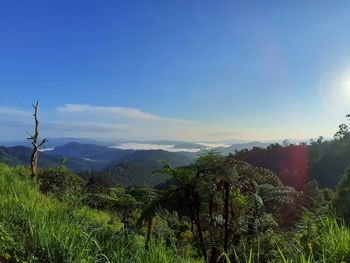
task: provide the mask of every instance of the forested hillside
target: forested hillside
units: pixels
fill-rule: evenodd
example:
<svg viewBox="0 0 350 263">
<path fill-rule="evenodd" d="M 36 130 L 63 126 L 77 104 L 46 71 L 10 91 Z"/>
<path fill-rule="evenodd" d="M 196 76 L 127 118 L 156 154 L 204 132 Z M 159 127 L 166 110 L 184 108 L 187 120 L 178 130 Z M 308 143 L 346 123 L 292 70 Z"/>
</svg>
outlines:
<svg viewBox="0 0 350 263">
<path fill-rule="evenodd" d="M 172 187 L 161 190 L 145 187 L 130 187 L 111 186 L 108 181 L 93 174 L 86 182 L 63 166 L 39 170 L 37 183 L 32 182 L 29 169 L 23 167 L 11 168 L 5 165 L 0 165 L 0 198 L 5 201 L 0 203 L 0 260 L 4 262 L 176 262 L 319 262 L 338 262 L 350 258 L 350 231 L 337 216 L 343 216 L 345 222 L 350 222 L 348 189 L 350 173 L 345 174 L 335 193 L 328 189 L 321 189 L 313 182 L 306 183 L 301 191 L 284 185 L 276 174 L 268 170 L 253 166 L 232 156 L 226 157 L 211 153 L 198 159 L 192 164 L 176 168 L 165 162 L 158 172 L 171 177 L 174 183 Z"/>
<path fill-rule="evenodd" d="M 275 172 L 285 184 L 301 189 L 307 181 L 316 180 L 321 187 L 327 187 L 334 188 L 339 181 L 344 171 L 350 164 L 350 136 L 341 136 L 328 141 L 321 138 L 316 141 L 312 141 L 307 144 L 304 143 L 296 145 L 292 144 L 283 146 L 278 144 L 273 144 L 265 148 L 254 147 L 253 149 L 237 151 L 234 155 L 238 159 L 243 160 L 255 166 L 260 166 Z"/>
<path fill-rule="evenodd" d="M 52 151 L 48 151 L 46 152 L 48 155 L 59 156 L 70 158 L 76 158 L 94 161 L 103 163 L 106 165 L 111 162 L 131 154 L 135 152 L 134 150 L 124 150 L 93 144 L 83 144 L 75 142 L 70 142 L 60 146 L 55 147 Z"/>
<path fill-rule="evenodd" d="M 223 155 L 213 151 L 203 152 L 199 155 L 186 152 L 170 152 L 162 150 L 121 150 L 90 144 L 68 143 L 49 152 L 40 152 L 39 169 L 33 171 L 33 162 L 29 161 L 33 156 L 30 148 L 20 146 L 0 149 L 0 192 L 0 198 L 5 201 L 0 204 L 0 262 L 14 262 L 204 262 L 208 263 L 253 262 L 297 262 L 306 263 L 350 262 L 350 197 L 350 129 L 343 123 L 333 139 L 326 141 L 321 138 L 310 143 L 290 144 L 271 144 L 265 148 L 255 147 L 251 149 L 236 150 L 234 154 Z M 90 167 L 99 168 L 96 172 Z"/>
<path fill-rule="evenodd" d="M 180 166 L 187 165 L 195 160 L 197 154 L 182 152 L 169 152 L 161 150 L 122 150 L 91 144 L 83 144 L 72 142 L 61 146 L 60 146 L 51 151 L 47 151 L 40 153 L 39 165 L 44 168 L 54 167 L 63 163 L 70 169 L 81 174 L 82 177 L 87 178 L 92 174 L 103 177 L 110 182 L 111 185 L 121 185 L 125 186 L 134 185 L 143 185 L 154 186 L 165 181 L 170 177 L 165 175 L 153 176 L 152 172 L 161 167 L 160 160 L 166 160 L 175 166 Z M 0 162 L 10 165 L 22 165 L 29 166 L 32 152 L 30 148 L 22 146 L 16 146 L 14 147 L 0 147 Z"/>
<path fill-rule="evenodd" d="M 148 151 L 138 151 L 115 161 L 105 167 L 99 172 L 92 174 L 95 176 L 100 177 L 107 181 L 112 185 L 133 186 L 155 186 L 164 182 L 171 177 L 168 175 L 162 174 L 154 175 L 153 172 L 160 169 L 162 166 L 161 161 L 167 160 L 172 165 L 176 167 L 188 165 L 195 160 L 195 156 L 190 154 L 182 153 L 173 153 L 160 150 L 150 150 Z M 85 177 L 91 177 L 91 175 L 81 174 Z"/>
<path fill-rule="evenodd" d="M 40 156 L 39 163 L 41 167 L 53 167 L 58 165 L 64 161 L 66 166 L 75 171 L 81 171 L 101 168 L 104 164 L 97 163 L 79 158 L 63 158 L 63 156 L 55 156 L 44 153 L 41 153 Z M 20 146 L 15 146 L 13 147 L 0 147 L 0 162 L 2 162 L 11 165 L 23 165 L 27 166 L 30 165 L 30 157 L 32 153 L 32 149 L 28 147 Z"/>
</svg>

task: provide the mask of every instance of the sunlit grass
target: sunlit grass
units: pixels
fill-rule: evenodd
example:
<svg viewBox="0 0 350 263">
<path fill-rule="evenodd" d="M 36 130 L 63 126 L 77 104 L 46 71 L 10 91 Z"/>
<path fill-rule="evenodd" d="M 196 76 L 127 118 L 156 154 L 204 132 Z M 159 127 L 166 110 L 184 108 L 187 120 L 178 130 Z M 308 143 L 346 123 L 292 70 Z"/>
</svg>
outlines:
<svg viewBox="0 0 350 263">
<path fill-rule="evenodd" d="M 180 257 L 182 253 L 174 248 L 169 249 L 163 241 L 152 239 L 148 250 L 144 250 L 144 237 L 123 229 L 123 225 L 118 221 L 111 224 L 107 213 L 59 201 L 41 194 L 29 179 L 28 171 L 22 167 L 12 168 L 0 164 L 0 257 L 23 262 L 114 262 L 151 263 L 204 262 L 199 259 L 184 258 Z M 296 263 L 317 263 L 350 262 L 350 232 L 343 222 L 335 219 L 331 216 L 322 216 L 308 236 L 308 249 L 303 248 L 301 244 L 293 254 L 286 238 L 285 244 L 275 243 L 274 248 L 277 253 L 269 262 Z M 234 252 L 229 255 L 222 254 L 219 262 L 240 263 L 256 263 L 261 262 L 259 256 L 262 252 L 259 246 L 244 245 L 244 250 Z M 294 238 L 298 236 L 297 231 Z"/>
<path fill-rule="evenodd" d="M 144 250 L 144 238 L 122 229 L 116 231 L 108 227 L 95 224 L 91 225 L 87 224 L 88 218 L 77 218 L 74 212 L 77 208 L 71 206 L 40 194 L 32 183 L 27 179 L 26 170 L 22 168 L 10 168 L 0 164 L 0 231 L 7 234 L 2 239 L 8 238 L 0 246 L 0 256 L 9 259 L 16 259 L 20 262 L 125 262 L 138 262 L 142 263 L 153 262 L 196 262 L 192 260 L 182 259 L 169 249 L 160 241 L 153 241 L 149 251 Z M 9 246 L 12 241 L 13 247 Z"/>
</svg>

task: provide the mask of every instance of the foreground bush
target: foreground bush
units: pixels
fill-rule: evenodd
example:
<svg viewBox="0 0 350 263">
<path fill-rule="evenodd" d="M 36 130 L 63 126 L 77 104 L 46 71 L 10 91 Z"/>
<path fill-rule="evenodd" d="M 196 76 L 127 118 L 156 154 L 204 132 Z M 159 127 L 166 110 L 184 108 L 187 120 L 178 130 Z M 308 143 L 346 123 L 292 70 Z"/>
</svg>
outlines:
<svg viewBox="0 0 350 263">
<path fill-rule="evenodd" d="M 83 188 L 85 183 L 81 178 L 74 173 L 63 166 L 58 166 L 58 167 L 46 169 L 44 170 L 40 170 L 39 175 L 39 185 L 40 191 L 48 195 L 54 196 L 56 198 L 62 200 L 66 199 L 70 199 L 73 197 L 78 197 L 82 195 L 84 190 Z"/>
<path fill-rule="evenodd" d="M 91 210 L 85 208 L 77 210 L 67 203 L 58 201 L 39 193 L 36 188 L 29 179 L 28 172 L 23 168 L 10 168 L 0 163 L 0 257 L 11 262 L 111 262 L 177 262 L 183 261 L 175 252 L 167 249 L 163 243 L 154 241 L 148 252 L 143 249 L 144 242 L 142 237 L 121 229 L 117 222 L 110 224 L 108 219 L 109 215 L 103 212 Z"/>
</svg>

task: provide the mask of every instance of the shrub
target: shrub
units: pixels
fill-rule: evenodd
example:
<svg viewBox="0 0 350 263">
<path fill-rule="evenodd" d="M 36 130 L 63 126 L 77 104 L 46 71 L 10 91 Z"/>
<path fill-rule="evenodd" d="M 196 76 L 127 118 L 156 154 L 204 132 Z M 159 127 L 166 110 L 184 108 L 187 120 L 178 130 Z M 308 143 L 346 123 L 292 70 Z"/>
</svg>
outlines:
<svg viewBox="0 0 350 263">
<path fill-rule="evenodd" d="M 123 228 L 123 224 L 121 223 L 119 218 L 115 215 L 110 214 L 96 209 L 92 209 L 85 207 L 81 207 L 80 209 L 73 211 L 73 216 L 84 224 L 89 226 L 89 228 L 95 228 L 107 231 L 117 231 L 122 229 Z"/>
<path fill-rule="evenodd" d="M 350 222 L 350 168 L 347 168 L 338 185 L 336 189 L 336 192 L 333 204 L 336 210 L 344 219 L 347 224 L 349 224 Z"/>
<path fill-rule="evenodd" d="M 78 176 L 63 166 L 59 166 L 59 167 L 42 170 L 39 173 L 39 185 L 40 191 L 48 195 L 53 196 L 61 200 L 65 199 L 69 197 L 78 197 L 82 195 L 84 187 L 84 181 Z"/>
</svg>

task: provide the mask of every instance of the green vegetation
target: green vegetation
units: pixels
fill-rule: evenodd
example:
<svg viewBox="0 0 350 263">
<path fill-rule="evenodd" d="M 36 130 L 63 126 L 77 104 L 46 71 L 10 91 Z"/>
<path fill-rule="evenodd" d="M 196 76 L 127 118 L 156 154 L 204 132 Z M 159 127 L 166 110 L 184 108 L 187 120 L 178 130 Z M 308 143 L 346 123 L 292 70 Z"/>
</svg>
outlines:
<svg viewBox="0 0 350 263">
<path fill-rule="evenodd" d="M 283 186 L 278 177 L 270 171 L 255 167 L 230 157 L 223 157 L 212 153 L 198 159 L 193 165 L 177 168 L 165 164 L 161 172 L 170 174 L 175 180 L 176 184 L 167 190 L 157 190 L 145 187 L 109 188 L 97 183 L 98 179 L 83 182 L 78 176 L 61 166 L 39 172 L 39 186 L 34 185 L 30 179 L 29 169 L 21 167 L 0 166 L 0 255 L 0 259 L 5 262 L 206 262 L 300 262 L 347 262 L 350 257 L 350 231 L 341 219 L 337 219 L 331 207 L 332 200 L 336 204 L 344 186 L 348 173 L 341 182 L 333 200 L 333 194 L 328 190 L 320 190 L 316 183 L 311 182 L 304 187 L 304 191 L 297 191 L 290 187 Z"/>
<path fill-rule="evenodd" d="M 332 140 L 325 140 L 321 137 L 317 140 L 311 140 L 309 144 L 304 143 L 298 144 L 288 144 L 284 145 L 276 144 L 272 144 L 265 148 L 254 147 L 250 150 L 242 150 L 238 151 L 233 155 L 238 159 L 243 160 L 255 166 L 263 167 L 276 173 L 284 184 L 292 186 L 297 189 L 301 189 L 306 182 L 312 180 L 316 180 L 321 187 L 335 188 L 337 185 L 344 171 L 350 165 L 350 134 L 343 137 L 337 137 Z"/>
<path fill-rule="evenodd" d="M 142 185 L 143 175 L 132 179 L 125 179 L 123 186 L 112 184 L 108 176 L 113 174 L 114 166 L 104 172 L 86 172 L 82 178 L 61 164 L 51 168 L 39 169 L 37 182 L 31 180 L 30 169 L 22 166 L 11 167 L 0 163 L 0 262 L 195 262 L 222 263 L 227 262 L 250 263 L 266 262 L 279 263 L 307 262 L 311 263 L 350 262 L 350 167 L 344 170 L 335 190 L 318 186 L 333 186 L 335 177 L 326 178 L 319 168 L 326 157 L 335 162 L 336 156 L 343 156 L 350 141 L 349 129 L 343 125 L 333 141 L 319 140 L 310 144 L 290 145 L 272 145 L 264 149 L 240 150 L 234 155 L 224 156 L 211 152 L 198 158 L 188 166 L 173 166 L 165 160 L 153 166 L 154 177 L 171 178 L 159 188 L 133 185 L 133 181 Z M 134 163 L 145 164 L 164 153 L 155 151 L 150 158 L 134 159 Z M 345 157 L 336 164 L 342 167 L 347 163 Z M 283 184 L 293 179 L 295 188 Z M 254 166 L 254 162 L 266 168 Z"/>
<path fill-rule="evenodd" d="M 153 240 L 149 250 L 145 252 L 143 237 L 125 229 L 117 216 L 109 213 L 89 208 L 85 206 L 69 204 L 44 195 L 38 191 L 29 178 L 29 170 L 21 167 L 12 168 L 1 164 L 0 169 L 0 222 L 0 261 L 11 262 L 175 262 L 183 260 L 173 250 L 169 249 L 161 239 Z M 183 259 L 187 262 L 194 262 L 194 260 Z"/>
<path fill-rule="evenodd" d="M 65 145 L 57 147 L 53 150 L 40 153 L 39 163 L 39 167 L 46 168 L 51 168 L 60 165 L 64 158 L 64 165 L 71 170 L 80 173 L 81 177 L 88 179 L 93 175 L 105 178 L 111 186 L 119 185 L 126 186 L 154 186 L 163 183 L 170 177 L 165 175 L 155 177 L 151 176 L 153 171 L 161 167 L 158 161 L 162 159 L 169 161 L 173 166 L 180 166 L 190 164 L 195 158 L 195 154 L 191 153 L 173 152 L 169 152 L 161 150 L 124 150 L 111 148 L 104 146 L 71 142 Z M 26 166 L 30 165 L 30 161 L 32 149 L 23 146 L 5 147 L 0 147 L 0 162 L 10 165 L 22 165 Z"/>
</svg>

